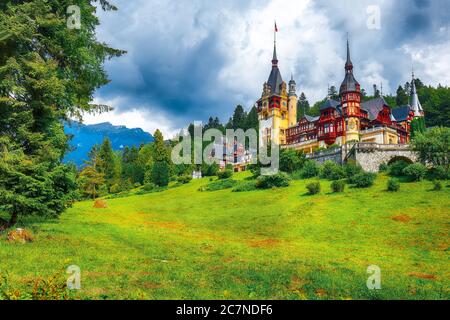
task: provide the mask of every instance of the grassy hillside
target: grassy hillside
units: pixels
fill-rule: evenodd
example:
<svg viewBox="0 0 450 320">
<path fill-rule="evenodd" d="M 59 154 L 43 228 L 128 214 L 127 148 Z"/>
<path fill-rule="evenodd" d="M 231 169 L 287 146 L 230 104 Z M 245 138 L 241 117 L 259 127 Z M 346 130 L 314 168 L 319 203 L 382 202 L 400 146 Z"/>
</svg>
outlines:
<svg viewBox="0 0 450 320">
<path fill-rule="evenodd" d="M 322 182 L 323 193 L 314 197 L 305 195 L 307 181 L 293 181 L 291 186 L 285 189 L 233 193 L 229 190 L 210 192 L 198 192 L 199 187 L 208 183 L 207 179 L 194 181 L 187 185 L 159 193 L 108 200 L 109 209 L 94 209 L 91 202 L 78 203 L 57 221 L 35 222 L 26 225 L 35 234 L 35 242 L 24 245 L 7 243 L 3 235 L 0 241 L 0 270 L 9 272 L 10 282 L 20 287 L 36 276 L 51 275 L 73 263 L 81 267 L 82 298 L 213 299 L 359 299 L 363 298 L 386 299 L 449 299 L 449 233 L 450 189 L 446 186 L 443 191 L 433 191 L 431 182 L 402 184 L 400 193 L 385 192 L 387 178 L 380 175 L 374 187 L 366 190 L 348 189 L 342 194 L 329 194 L 329 182 Z M 366 286 L 368 265 L 379 265 L 382 273 L 382 290 L 369 291 Z M 246 174 L 238 175 L 241 180 Z"/>
</svg>

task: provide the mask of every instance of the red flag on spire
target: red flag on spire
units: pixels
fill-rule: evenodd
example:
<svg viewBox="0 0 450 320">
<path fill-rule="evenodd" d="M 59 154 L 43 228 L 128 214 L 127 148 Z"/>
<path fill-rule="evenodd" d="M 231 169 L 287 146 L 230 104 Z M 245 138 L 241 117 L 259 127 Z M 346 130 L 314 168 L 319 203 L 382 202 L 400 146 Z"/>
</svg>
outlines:
<svg viewBox="0 0 450 320">
<path fill-rule="evenodd" d="M 275 23 L 275 32 L 278 32 L 278 28 L 276 22 Z"/>
</svg>

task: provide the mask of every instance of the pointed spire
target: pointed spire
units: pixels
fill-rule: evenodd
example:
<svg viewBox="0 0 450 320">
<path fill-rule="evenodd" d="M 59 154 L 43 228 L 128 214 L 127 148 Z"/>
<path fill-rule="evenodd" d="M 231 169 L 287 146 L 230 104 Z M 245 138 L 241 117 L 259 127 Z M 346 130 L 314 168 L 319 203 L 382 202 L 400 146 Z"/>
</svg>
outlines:
<svg viewBox="0 0 450 320">
<path fill-rule="evenodd" d="M 347 71 L 351 71 L 353 69 L 353 65 L 351 59 L 350 50 L 349 37 L 347 32 L 347 58 L 345 66 L 345 68 Z"/>
<path fill-rule="evenodd" d="M 413 69 L 412 74 L 411 90 L 410 101 L 410 106 L 413 111 L 414 111 L 415 117 L 419 117 L 422 116 L 423 110 L 418 95 L 416 87 L 415 80 L 414 70 Z"/>
</svg>

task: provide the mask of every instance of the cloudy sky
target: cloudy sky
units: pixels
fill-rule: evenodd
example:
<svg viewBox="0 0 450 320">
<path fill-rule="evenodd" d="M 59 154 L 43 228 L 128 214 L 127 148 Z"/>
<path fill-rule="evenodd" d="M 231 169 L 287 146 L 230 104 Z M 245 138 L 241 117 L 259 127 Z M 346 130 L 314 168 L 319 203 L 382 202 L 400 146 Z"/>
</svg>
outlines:
<svg viewBox="0 0 450 320">
<path fill-rule="evenodd" d="M 102 24 L 98 31 L 98 39 L 128 52 L 125 56 L 110 61 L 105 65 L 112 82 L 97 92 L 96 101 L 109 104 L 116 109 L 111 113 L 84 117 L 87 124 L 107 121 L 132 128 L 138 126 L 151 133 L 158 127 L 168 138 L 194 120 L 207 120 L 209 116 L 217 116 L 225 123 L 238 103 L 248 110 L 261 95 L 262 85 L 270 73 L 273 44 L 274 19 L 278 24 L 277 44 L 280 70 L 285 81 L 293 74 L 299 93 L 304 91 L 311 104 L 326 96 L 328 84 L 339 86 L 344 76 L 345 40 L 349 32 L 356 78 L 370 94 L 373 84 L 383 84 L 383 93 L 394 93 L 399 84 L 410 80 L 412 64 L 417 76 L 427 84 L 450 85 L 450 0 L 340 0 L 245 0 L 112 0 L 119 8 L 118 12 L 99 12 Z M 377 22 L 377 10 L 381 18 Z"/>
</svg>

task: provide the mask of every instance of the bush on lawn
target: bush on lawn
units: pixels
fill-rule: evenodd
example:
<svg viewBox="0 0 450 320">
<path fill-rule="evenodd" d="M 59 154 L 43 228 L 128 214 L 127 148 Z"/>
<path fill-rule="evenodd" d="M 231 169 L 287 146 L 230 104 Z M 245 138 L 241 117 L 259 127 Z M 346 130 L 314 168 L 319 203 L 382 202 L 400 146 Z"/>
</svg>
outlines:
<svg viewBox="0 0 450 320">
<path fill-rule="evenodd" d="M 409 163 L 403 160 L 400 160 L 395 162 L 390 165 L 388 171 L 389 175 L 397 177 L 403 176 L 404 174 L 404 172 L 403 172 L 406 167 L 410 165 Z"/>
<path fill-rule="evenodd" d="M 217 174 L 217 175 L 220 181 L 221 180 L 232 178 L 231 177 L 233 173 L 232 170 L 227 169 L 223 171 L 219 171 Z"/>
<path fill-rule="evenodd" d="M 349 181 L 353 185 L 358 188 L 368 188 L 372 186 L 373 185 L 376 178 L 376 174 L 372 173 L 364 172 L 362 172 L 350 178 Z"/>
<path fill-rule="evenodd" d="M 188 175 L 184 175 L 177 177 L 177 182 L 183 184 L 187 184 L 192 180 L 192 176 Z"/>
<path fill-rule="evenodd" d="M 395 192 L 399 191 L 400 187 L 400 184 L 397 180 L 393 179 L 389 179 L 387 183 L 387 190 L 390 192 Z"/>
<path fill-rule="evenodd" d="M 306 187 L 309 195 L 314 195 L 319 194 L 321 190 L 321 186 L 319 181 L 309 183 Z"/>
<path fill-rule="evenodd" d="M 256 182 L 254 181 L 243 181 L 233 188 L 232 192 L 244 192 L 253 191 L 257 189 L 256 186 Z"/>
<path fill-rule="evenodd" d="M 347 178 L 349 178 L 358 174 L 362 172 L 363 170 L 361 166 L 357 163 L 354 161 L 349 161 L 344 167 L 345 173 Z"/>
<path fill-rule="evenodd" d="M 200 188 L 199 191 L 216 191 L 228 189 L 233 188 L 237 183 L 237 181 L 230 179 L 225 179 L 223 180 L 218 180 L 210 183 Z"/>
<path fill-rule="evenodd" d="M 380 164 L 379 169 L 380 174 L 382 172 L 388 172 L 389 168 L 389 166 L 385 163 L 381 163 L 383 164 Z"/>
<path fill-rule="evenodd" d="M 332 180 L 339 180 L 345 178 L 345 172 L 343 167 L 331 161 L 326 161 L 321 168 L 320 175 L 321 178 Z"/>
<path fill-rule="evenodd" d="M 286 174 L 282 173 L 277 173 L 279 174 L 271 175 L 267 175 L 258 177 L 256 181 L 256 188 L 261 189 L 269 189 L 274 187 L 278 188 L 279 187 L 288 187 L 289 185 L 289 178 Z"/>
<path fill-rule="evenodd" d="M 340 193 L 344 191 L 345 189 L 345 181 L 341 180 L 336 180 L 331 183 L 331 188 L 334 194 L 335 193 Z"/>
<path fill-rule="evenodd" d="M 449 175 L 445 168 L 442 166 L 435 166 L 437 167 L 430 168 L 427 173 L 427 179 L 432 180 L 447 180 L 449 179 Z"/>
<path fill-rule="evenodd" d="M 413 182 L 416 181 L 420 181 L 425 177 L 427 173 L 427 169 L 423 164 L 419 163 L 414 163 L 404 168 L 403 173 L 408 179 L 408 180 Z"/>
<path fill-rule="evenodd" d="M 441 182 L 439 181 L 435 181 L 434 184 L 433 191 L 441 191 L 443 187 Z"/>
<path fill-rule="evenodd" d="M 320 168 L 316 162 L 312 160 L 307 160 L 304 164 L 304 165 L 301 171 L 301 177 L 306 179 L 311 178 L 313 178 L 319 176 L 320 170 Z"/>
</svg>

